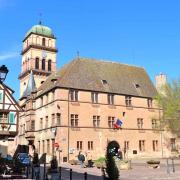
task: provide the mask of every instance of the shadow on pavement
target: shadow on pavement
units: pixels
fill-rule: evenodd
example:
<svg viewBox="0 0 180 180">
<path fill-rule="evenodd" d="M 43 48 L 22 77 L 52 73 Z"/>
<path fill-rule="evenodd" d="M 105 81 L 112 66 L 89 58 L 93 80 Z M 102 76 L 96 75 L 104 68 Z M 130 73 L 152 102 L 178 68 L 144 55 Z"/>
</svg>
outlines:
<svg viewBox="0 0 180 180">
<path fill-rule="evenodd" d="M 60 178 L 60 173 L 58 173 L 55 175 L 55 179 L 54 180 L 70 180 L 70 170 L 69 168 L 61 167 L 61 179 Z M 84 173 L 83 173 L 72 171 L 72 180 L 86 180 L 85 177 Z M 103 176 L 98 176 L 87 174 L 87 180 L 103 180 Z M 40 180 L 44 180 L 44 168 L 42 165 L 40 168 Z M 32 178 L 32 175 L 30 171 L 28 178 Z M 47 174 L 46 177 L 47 178 L 48 178 Z M 47 168 L 46 171 L 47 173 Z"/>
</svg>

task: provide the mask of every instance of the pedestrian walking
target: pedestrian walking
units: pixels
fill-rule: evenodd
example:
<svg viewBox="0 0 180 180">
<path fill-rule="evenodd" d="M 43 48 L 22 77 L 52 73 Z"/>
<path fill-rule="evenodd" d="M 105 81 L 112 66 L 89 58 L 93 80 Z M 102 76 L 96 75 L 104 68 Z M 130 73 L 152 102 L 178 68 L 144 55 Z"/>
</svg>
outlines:
<svg viewBox="0 0 180 180">
<path fill-rule="evenodd" d="M 34 152 L 32 164 L 33 166 L 34 178 L 37 180 L 41 179 L 40 178 L 40 164 L 39 160 L 38 153 Z"/>
</svg>

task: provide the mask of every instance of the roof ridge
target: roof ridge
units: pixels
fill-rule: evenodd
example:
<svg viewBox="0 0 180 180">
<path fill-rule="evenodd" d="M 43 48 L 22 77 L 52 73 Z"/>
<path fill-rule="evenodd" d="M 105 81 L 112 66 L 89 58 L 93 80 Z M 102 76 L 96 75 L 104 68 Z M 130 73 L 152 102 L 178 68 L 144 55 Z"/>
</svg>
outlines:
<svg viewBox="0 0 180 180">
<path fill-rule="evenodd" d="M 80 57 L 81 60 L 85 59 L 86 60 L 90 60 L 88 61 L 93 60 L 99 62 L 110 63 L 119 64 L 120 65 L 124 65 L 132 67 L 140 68 L 145 69 L 143 66 L 132 65 L 124 63 L 116 62 L 118 61 L 113 61 L 106 59 L 98 59 L 94 58 Z"/>
</svg>

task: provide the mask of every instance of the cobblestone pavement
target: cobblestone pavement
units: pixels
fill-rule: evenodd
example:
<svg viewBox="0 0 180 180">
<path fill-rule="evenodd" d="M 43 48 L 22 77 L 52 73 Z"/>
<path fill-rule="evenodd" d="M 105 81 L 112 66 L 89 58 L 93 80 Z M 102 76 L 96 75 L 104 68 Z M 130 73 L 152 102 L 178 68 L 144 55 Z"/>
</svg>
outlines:
<svg viewBox="0 0 180 180">
<path fill-rule="evenodd" d="M 164 163 L 159 167 L 161 168 L 153 169 L 149 168 L 145 163 L 141 164 L 137 163 L 139 164 L 132 164 L 132 169 L 128 170 L 121 170 L 120 173 L 120 180 L 180 180 L 180 165 L 175 165 L 175 171 L 174 173 L 171 165 L 169 168 L 169 173 L 168 173 L 166 164 Z M 73 172 L 77 172 L 73 174 L 73 180 L 75 179 L 80 180 L 82 179 L 83 180 L 83 173 L 86 172 L 88 173 L 88 180 L 92 180 L 90 179 L 97 180 L 101 180 L 103 179 L 101 170 L 96 168 L 97 167 L 91 168 L 81 168 L 81 167 L 77 165 L 73 166 L 68 164 L 64 164 L 63 167 L 65 168 L 63 171 L 62 176 L 62 180 L 68 180 L 69 174 L 69 168 L 72 168 Z M 64 178 L 63 176 L 64 174 Z"/>
<path fill-rule="evenodd" d="M 145 161 L 140 161 L 132 162 L 132 169 L 128 170 L 121 170 L 120 173 L 120 180 L 180 180 L 180 159 L 179 162 L 175 164 L 175 172 L 173 172 L 173 170 L 172 166 L 169 167 L 169 171 L 168 171 L 165 159 L 162 163 L 161 161 L 160 168 L 154 169 L 150 168 L 146 165 Z M 97 167 L 89 168 L 81 168 L 80 165 L 71 165 L 67 163 L 68 164 L 63 164 L 61 165 L 62 169 L 62 176 L 61 180 L 69 180 L 70 178 L 70 169 L 72 169 L 72 180 L 84 180 L 84 173 L 87 172 L 88 176 L 87 175 L 87 180 L 103 180 L 102 172 L 101 169 L 95 168 Z M 43 167 L 41 167 L 41 177 L 43 177 Z M 57 180 L 59 180 L 59 177 L 57 177 Z M 43 180 L 43 178 L 40 179 Z"/>
</svg>

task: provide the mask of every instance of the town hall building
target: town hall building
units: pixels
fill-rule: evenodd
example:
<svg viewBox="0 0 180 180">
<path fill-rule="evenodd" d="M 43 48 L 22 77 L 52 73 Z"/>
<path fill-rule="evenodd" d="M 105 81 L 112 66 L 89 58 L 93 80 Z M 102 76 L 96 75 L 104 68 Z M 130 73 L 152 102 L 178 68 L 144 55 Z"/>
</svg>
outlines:
<svg viewBox="0 0 180 180">
<path fill-rule="evenodd" d="M 162 115 L 162 111 L 157 105 L 153 98 L 157 95 L 157 91 L 144 68 L 110 61 L 105 61 L 88 58 L 77 57 L 57 71 L 57 55 L 56 38 L 53 32 L 49 27 L 40 24 L 32 27 L 26 34 L 23 41 L 21 72 L 19 76 L 20 84 L 20 100 L 19 104 L 24 111 L 20 114 L 18 140 L 17 144 L 34 144 L 39 154 L 46 153 L 49 158 L 53 155 L 57 155 L 59 161 L 66 162 L 71 159 L 77 159 L 77 154 L 81 151 L 84 153 L 90 151 L 94 160 L 106 154 L 107 143 L 113 141 L 117 141 L 125 158 L 154 157 L 165 157 L 171 155 L 171 151 L 176 145 L 176 137 L 165 138 L 165 134 L 160 125 L 160 119 Z M 115 126 L 118 120 L 121 125 Z"/>
</svg>

